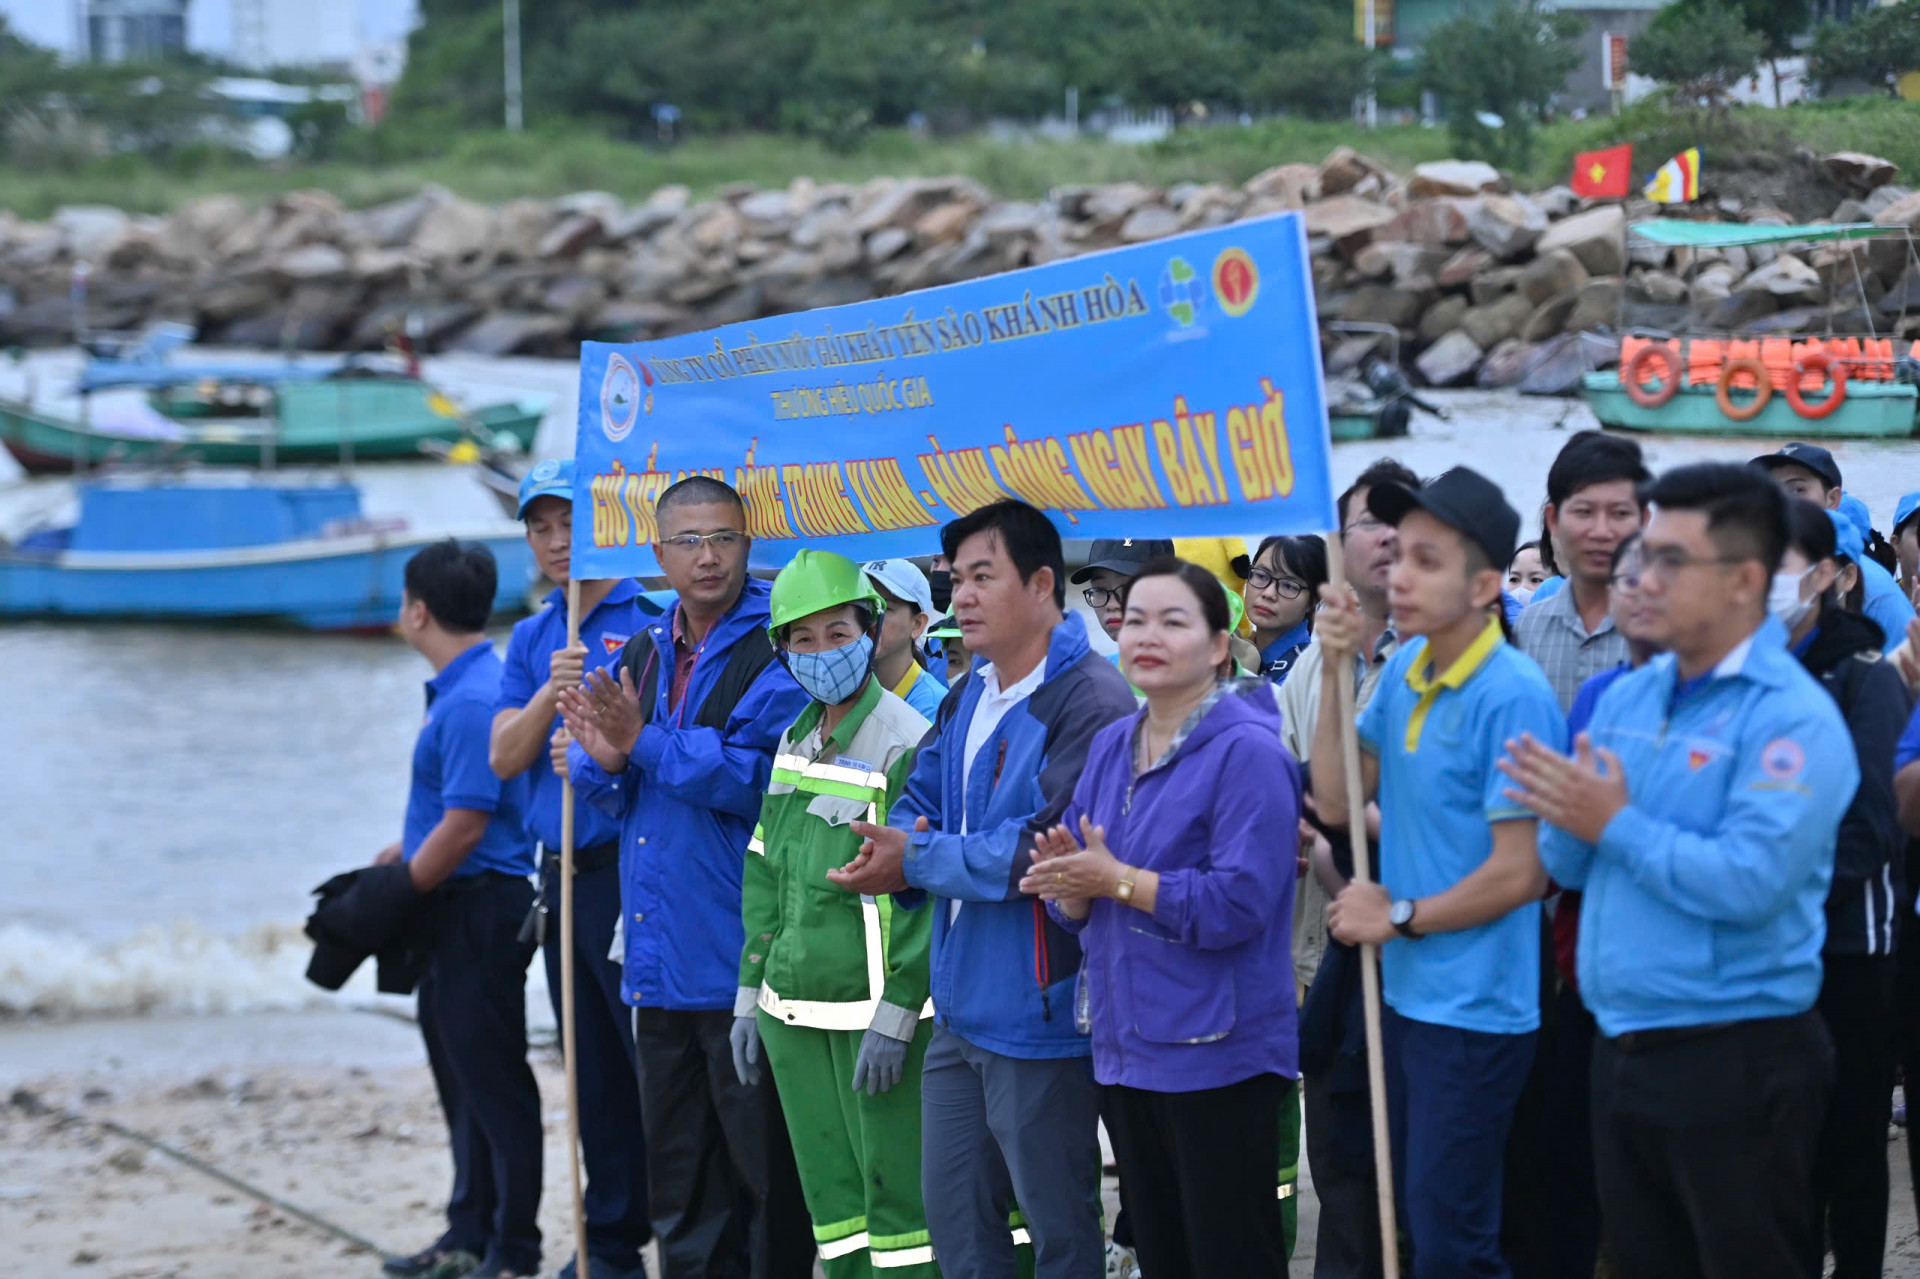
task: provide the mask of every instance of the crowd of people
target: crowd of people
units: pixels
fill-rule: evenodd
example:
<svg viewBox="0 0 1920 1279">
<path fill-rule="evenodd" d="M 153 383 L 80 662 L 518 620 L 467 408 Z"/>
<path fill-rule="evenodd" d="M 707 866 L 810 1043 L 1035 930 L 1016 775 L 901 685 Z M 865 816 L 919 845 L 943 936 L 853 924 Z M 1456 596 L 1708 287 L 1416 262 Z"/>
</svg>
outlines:
<svg viewBox="0 0 1920 1279">
<path fill-rule="evenodd" d="M 932 575 L 902 558 L 859 565 L 826 547 L 801 550 L 771 582 L 752 575 L 742 499 L 717 479 L 689 477 L 659 497 L 657 558 L 673 594 L 662 606 L 630 579 L 571 582 L 571 464 L 543 462 L 522 485 L 520 517 L 553 593 L 497 657 L 483 630 L 495 576 L 484 550 L 442 543 L 408 565 L 401 633 L 433 666 L 403 839 L 357 881 L 324 888 L 317 932 L 372 953 L 410 936 L 423 1035 L 452 1136 L 455 1180 L 441 1237 L 385 1266 L 396 1277 L 507 1279 L 539 1272 L 540 1102 L 525 1056 L 523 973 L 540 948 L 557 1011 L 562 792 L 575 791 L 574 977 L 588 1256 L 596 1279 L 637 1277 L 650 1239 L 665 1279 L 905 1273 L 956 1279 L 1283 1276 L 1294 1248 L 1301 1131 L 1319 1207 L 1315 1276 L 1380 1276 L 1390 1248 L 1416 1277 L 1770 1276 L 1880 1275 L 1888 1226 L 1887 1132 L 1899 1065 L 1920 1069 L 1920 954 L 1905 846 L 1920 834 L 1920 624 L 1914 621 L 1920 493 L 1901 500 L 1885 540 L 1819 446 L 1650 474 L 1631 440 L 1579 432 L 1550 467 L 1536 542 L 1507 493 L 1466 466 L 1424 480 L 1394 460 L 1375 461 L 1337 500 L 1339 559 L 1318 536 L 1269 537 L 1252 549 L 1142 539 L 1099 542 L 1072 578 L 1050 518 L 1018 501 L 985 506 L 945 525 Z M 1378 963 L 1397 1239 L 1382 1240 L 1362 978 Z M 1102 1210 L 1103 1125 L 1118 1175 L 1119 1216 Z M 1356 879 L 1353 831 L 1377 848 L 1377 877 Z M 1338 713 L 1350 677 L 1358 723 Z"/>
</svg>

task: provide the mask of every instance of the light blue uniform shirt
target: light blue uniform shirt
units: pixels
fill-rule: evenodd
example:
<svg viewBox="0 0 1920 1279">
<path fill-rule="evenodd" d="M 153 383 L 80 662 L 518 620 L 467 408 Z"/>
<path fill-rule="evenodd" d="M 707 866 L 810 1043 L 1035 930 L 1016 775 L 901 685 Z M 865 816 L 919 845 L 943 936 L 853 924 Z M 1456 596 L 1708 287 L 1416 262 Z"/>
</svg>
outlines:
<svg viewBox="0 0 1920 1279">
<path fill-rule="evenodd" d="M 1915 618 L 1915 610 L 1896 580 L 1881 564 L 1863 555 L 1858 561 L 1863 587 L 1863 600 L 1861 612 L 1880 626 L 1884 633 L 1883 652 L 1890 653 L 1905 640 L 1907 623 Z"/>
<path fill-rule="evenodd" d="M 1593 845 L 1552 827 L 1542 827 L 1541 858 L 1554 881 L 1583 891 L 1577 967 L 1582 997 L 1608 1038 L 1634 1031 L 1796 1015 L 1812 1007 L 1821 988 L 1825 911 L 1838 827 L 1858 784 L 1859 772 L 1849 731 L 1832 698 L 1787 650 L 1785 628 L 1771 618 L 1720 663 L 1703 686 L 1676 699 L 1677 662 L 1667 654 L 1622 677 L 1602 695 L 1587 730 L 1596 746 L 1619 755 L 1630 799 Z"/>
<path fill-rule="evenodd" d="M 1496 767 L 1508 741 L 1526 732 L 1556 748 L 1564 747 L 1565 722 L 1551 687 L 1535 663 L 1502 640 L 1498 622 L 1490 618 L 1486 630 L 1448 670 L 1429 679 L 1425 638 L 1411 640 L 1392 656 L 1358 724 L 1360 740 L 1380 761 L 1378 796 L 1381 809 L 1380 879 L 1394 899 L 1416 899 L 1444 892 L 1481 866 L 1492 853 L 1492 823 L 1533 817 L 1502 794 L 1509 781 Z M 1519 1034 L 1539 1029 L 1540 906 L 1534 901 L 1477 928 L 1394 941 L 1381 949 L 1385 999 L 1402 1017 L 1483 1033 Z"/>
</svg>

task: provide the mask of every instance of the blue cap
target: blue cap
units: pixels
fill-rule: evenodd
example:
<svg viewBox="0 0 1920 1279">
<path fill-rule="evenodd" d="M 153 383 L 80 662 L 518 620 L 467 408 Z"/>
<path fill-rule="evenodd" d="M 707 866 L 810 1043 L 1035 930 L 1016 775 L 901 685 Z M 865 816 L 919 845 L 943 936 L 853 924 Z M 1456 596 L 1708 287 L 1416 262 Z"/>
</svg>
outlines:
<svg viewBox="0 0 1920 1279">
<path fill-rule="evenodd" d="M 571 503 L 573 495 L 574 463 L 572 459 L 547 459 L 536 464 L 522 480 L 519 489 L 516 518 L 524 519 L 527 508 L 536 499 L 543 496 L 561 497 Z"/>
<path fill-rule="evenodd" d="M 1908 519 L 1920 511 L 1920 491 L 1905 493 L 1898 499 L 1891 531 L 1897 536 L 1900 528 Z"/>
<path fill-rule="evenodd" d="M 1836 554 L 1858 564 L 1864 554 L 1864 539 L 1860 531 L 1844 512 L 1830 509 L 1827 513 L 1834 525 L 1836 537 Z"/>
<path fill-rule="evenodd" d="M 1872 519 L 1869 509 L 1861 499 L 1851 494 L 1844 494 L 1838 507 L 1839 511 L 1851 521 L 1860 532 L 1863 539 L 1869 536 L 1872 530 Z"/>
</svg>

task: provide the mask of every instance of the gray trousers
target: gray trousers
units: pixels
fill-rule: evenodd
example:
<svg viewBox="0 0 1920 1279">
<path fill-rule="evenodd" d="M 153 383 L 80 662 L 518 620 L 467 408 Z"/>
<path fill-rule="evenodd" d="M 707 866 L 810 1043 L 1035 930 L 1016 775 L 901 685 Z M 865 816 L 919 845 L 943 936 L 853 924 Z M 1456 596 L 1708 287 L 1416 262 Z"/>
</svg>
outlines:
<svg viewBox="0 0 1920 1279">
<path fill-rule="evenodd" d="M 922 1078 L 923 1136 L 923 1194 L 928 1225 L 944 1279 L 1015 1279 L 1017 1258 L 1009 1214 L 1018 1211 L 1034 1247 L 1034 1279 L 1103 1279 L 1105 1268 L 1100 1192 L 1101 1160 L 1097 1134 L 1099 1095 L 1088 1058 L 1037 1060 L 1013 1058 L 980 1048 L 936 1025 L 925 1060 Z"/>
</svg>

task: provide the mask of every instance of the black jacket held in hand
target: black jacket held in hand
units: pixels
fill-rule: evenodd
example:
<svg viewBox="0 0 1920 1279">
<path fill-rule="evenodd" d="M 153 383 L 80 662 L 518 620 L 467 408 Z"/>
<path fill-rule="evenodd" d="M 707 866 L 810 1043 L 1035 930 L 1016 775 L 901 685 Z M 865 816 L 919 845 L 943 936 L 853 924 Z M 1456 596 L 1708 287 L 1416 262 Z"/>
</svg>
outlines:
<svg viewBox="0 0 1920 1279">
<path fill-rule="evenodd" d="M 414 888 L 408 867 L 403 863 L 357 869 L 335 876 L 314 890 L 319 900 L 303 931 L 317 944 L 305 976 L 316 985 L 329 991 L 339 990 L 369 956 L 377 957 L 377 990 L 387 994 L 411 994 L 423 971 L 427 948 L 426 907 L 430 897 Z"/>
<path fill-rule="evenodd" d="M 1851 733 L 1860 769 L 1859 787 L 1839 826 L 1833 879 L 1826 905 L 1828 933 L 1823 953 L 1839 955 L 1889 954 L 1894 950 L 1897 903 L 1904 899 L 1904 836 L 1899 826 L 1893 786 L 1893 758 L 1913 703 L 1894 666 L 1881 659 L 1883 633 L 1877 623 L 1855 613 L 1825 611 L 1811 645 L 1800 660 L 1835 699 Z"/>
</svg>

